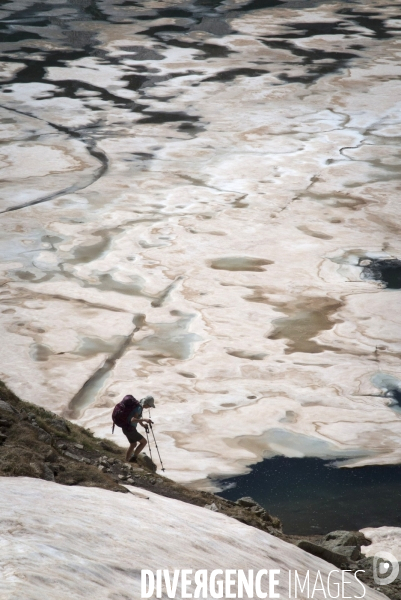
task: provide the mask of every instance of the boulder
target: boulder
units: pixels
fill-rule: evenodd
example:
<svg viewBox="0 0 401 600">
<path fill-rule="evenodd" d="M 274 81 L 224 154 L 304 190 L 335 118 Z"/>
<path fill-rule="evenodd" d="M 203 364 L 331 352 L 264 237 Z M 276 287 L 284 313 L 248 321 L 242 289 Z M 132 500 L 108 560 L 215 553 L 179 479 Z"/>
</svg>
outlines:
<svg viewBox="0 0 401 600">
<path fill-rule="evenodd" d="M 349 559 L 345 556 L 343 554 L 339 554 L 329 549 L 319 545 L 310 542 L 305 540 L 303 540 L 298 543 L 298 547 L 305 551 L 330 563 L 334 565 L 340 569 L 347 569 L 349 563 Z"/>
<path fill-rule="evenodd" d="M 324 539 L 322 545 L 327 548 L 333 548 L 337 546 L 354 546 L 358 545 L 358 541 L 356 536 L 354 532 L 347 531 L 343 530 L 337 530 L 327 534 Z"/>
<path fill-rule="evenodd" d="M 207 504 L 206 503 L 205 508 L 210 510 L 214 512 L 218 512 L 218 508 L 215 503 L 211 503 L 213 504 Z"/>
<path fill-rule="evenodd" d="M 355 561 L 361 559 L 361 553 L 360 549 L 362 545 L 369 545 L 369 541 L 364 536 L 361 532 L 357 532 L 342 530 L 337 530 L 327 534 L 321 544 L 325 548 L 331 550 L 336 553 L 344 555 L 350 560 Z"/>
</svg>

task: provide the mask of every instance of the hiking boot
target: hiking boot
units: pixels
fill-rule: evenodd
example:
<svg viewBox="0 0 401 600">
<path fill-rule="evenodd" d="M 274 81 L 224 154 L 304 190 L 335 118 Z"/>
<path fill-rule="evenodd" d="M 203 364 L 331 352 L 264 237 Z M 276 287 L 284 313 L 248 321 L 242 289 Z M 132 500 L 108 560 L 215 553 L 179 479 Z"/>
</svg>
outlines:
<svg viewBox="0 0 401 600">
<path fill-rule="evenodd" d="M 130 458 L 129 462 L 133 463 L 137 463 L 138 461 L 137 462 L 137 458 L 138 457 L 134 456 Z"/>
</svg>

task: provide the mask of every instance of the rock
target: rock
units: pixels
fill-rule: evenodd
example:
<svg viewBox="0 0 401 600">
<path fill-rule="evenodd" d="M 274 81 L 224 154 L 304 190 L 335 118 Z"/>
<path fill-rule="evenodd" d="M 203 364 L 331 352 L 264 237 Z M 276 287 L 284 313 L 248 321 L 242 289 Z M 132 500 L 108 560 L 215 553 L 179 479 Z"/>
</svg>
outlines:
<svg viewBox="0 0 401 600">
<path fill-rule="evenodd" d="M 359 560 L 361 557 L 360 547 L 368 541 L 361 532 L 353 532 L 342 530 L 337 530 L 326 535 L 321 545 L 325 548 L 332 550 L 332 551 L 345 556 L 351 560 Z"/>
<path fill-rule="evenodd" d="M 144 453 L 142 453 L 138 455 L 137 460 L 138 464 L 144 467 L 153 472 L 156 472 L 157 468 L 156 466 L 150 458 Z"/>
<path fill-rule="evenodd" d="M 47 444 L 51 444 L 52 442 L 52 436 L 47 432 L 38 426 L 39 433 L 38 437 L 39 441 L 41 441 Z"/>
<path fill-rule="evenodd" d="M 270 514 L 266 511 L 262 511 L 264 512 L 260 515 L 260 518 L 264 521 L 271 523 L 272 523 L 272 518 Z"/>
<path fill-rule="evenodd" d="M 368 546 L 372 544 L 372 541 L 365 537 L 363 533 L 359 531 L 355 531 L 354 534 L 357 540 L 357 545 L 360 547 L 364 546 Z"/>
<path fill-rule="evenodd" d="M 353 546 L 358 545 L 358 542 L 354 532 L 343 530 L 338 530 L 331 532 L 326 535 L 322 544 L 324 547 L 331 548 L 337 546 Z"/>
<path fill-rule="evenodd" d="M 67 444 L 63 443 L 58 443 L 57 446 L 62 450 L 66 450 L 67 448 Z"/>
<path fill-rule="evenodd" d="M 7 440 L 7 436 L 4 434 L 0 433 L 0 445 L 4 443 Z"/>
<path fill-rule="evenodd" d="M 236 504 L 240 505 L 240 506 L 252 508 L 253 507 L 260 507 L 260 505 L 254 500 L 250 497 L 242 497 L 236 501 Z"/>
<path fill-rule="evenodd" d="M 252 506 L 251 508 L 251 512 L 258 516 L 261 516 L 266 512 L 262 507 L 258 506 Z"/>
<path fill-rule="evenodd" d="M 2 400 L 0 400 L 0 410 L 3 410 L 8 412 L 13 413 L 17 412 L 9 403 Z"/>
<path fill-rule="evenodd" d="M 280 519 L 276 517 L 271 517 L 272 526 L 273 528 L 281 530 L 282 528 L 282 524 Z"/>
<path fill-rule="evenodd" d="M 213 503 L 209 505 L 207 504 L 205 505 L 205 509 L 206 508 L 214 512 L 218 512 L 218 508 L 215 503 Z"/>
<path fill-rule="evenodd" d="M 82 462 L 86 464 L 91 464 L 91 460 L 90 459 L 86 457 L 82 457 L 81 459 L 81 463 Z"/>
<path fill-rule="evenodd" d="M 48 481 L 55 481 L 54 474 L 53 472 L 47 464 L 44 464 L 43 469 L 42 477 L 41 478 Z"/>
<path fill-rule="evenodd" d="M 103 465 L 99 465 L 98 468 L 99 471 L 102 472 L 105 470 L 105 466 Z"/>
<path fill-rule="evenodd" d="M 128 484 L 132 484 L 131 485 L 135 483 L 133 479 L 131 477 L 126 480 Z"/>
<path fill-rule="evenodd" d="M 109 467 L 110 465 L 108 461 L 107 457 L 101 457 L 101 459 L 99 459 L 99 463 L 104 467 Z"/>
<path fill-rule="evenodd" d="M 73 444 L 75 448 L 82 450 L 84 449 L 84 446 L 82 444 L 78 443 L 75 443 Z"/>
<path fill-rule="evenodd" d="M 373 577 L 373 566 L 374 558 L 372 557 L 363 557 L 358 563 L 359 568 L 365 571 L 365 574 L 370 577 Z"/>
<path fill-rule="evenodd" d="M 70 452 L 66 451 L 63 453 L 65 454 L 63 455 L 69 458 L 70 458 L 79 462 L 81 462 L 81 457 Z"/>
<path fill-rule="evenodd" d="M 121 480 L 125 480 L 126 478 L 126 476 L 122 474 L 120 474 L 119 476 L 118 474 L 118 479 Z"/>
<path fill-rule="evenodd" d="M 62 419 L 53 419 L 50 424 L 52 427 L 64 433 L 70 433 L 70 429 L 66 422 Z"/>
<path fill-rule="evenodd" d="M 334 553 L 340 554 L 347 557 L 350 561 L 358 561 L 362 556 L 359 546 L 335 546 L 334 548 L 330 548 Z"/>
<path fill-rule="evenodd" d="M 341 569 L 345 569 L 349 566 L 349 561 L 347 557 L 341 554 L 336 553 L 329 549 L 319 545 L 310 542 L 305 540 L 303 540 L 298 543 L 298 547 L 305 551 L 326 561 L 332 564 Z"/>
<path fill-rule="evenodd" d="M 5 419 L 0 419 L 0 427 L 11 427 L 12 425 L 12 421 L 9 421 Z"/>
</svg>

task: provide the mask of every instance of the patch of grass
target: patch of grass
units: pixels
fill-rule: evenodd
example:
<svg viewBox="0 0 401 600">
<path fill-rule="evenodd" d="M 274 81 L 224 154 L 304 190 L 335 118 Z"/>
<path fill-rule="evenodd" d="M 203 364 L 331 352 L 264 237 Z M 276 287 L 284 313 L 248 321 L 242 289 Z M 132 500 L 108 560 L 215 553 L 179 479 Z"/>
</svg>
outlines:
<svg viewBox="0 0 401 600">
<path fill-rule="evenodd" d="M 17 477 L 21 476 L 38 478 L 41 473 L 36 466 L 42 462 L 44 458 L 37 453 L 23 446 L 10 446 L 6 445 L 3 449 L 0 455 L 0 474 Z"/>
<path fill-rule="evenodd" d="M 73 453 L 73 444 L 81 444 L 84 448 L 83 453 L 87 452 L 92 459 L 104 454 L 111 458 L 124 458 L 124 451 L 115 444 L 95 437 L 91 431 L 63 419 L 50 411 L 20 399 L 0 380 L 0 399 L 12 406 L 15 412 L 0 407 L 0 418 L 8 424 L 2 427 L 2 432 L 7 438 L 0 446 L 0 476 L 21 476 L 47 478 L 54 476 L 56 482 L 68 485 L 77 485 L 94 486 L 117 491 L 127 491 L 113 480 L 109 475 L 98 470 L 97 466 L 76 461 L 63 454 L 59 446 L 60 442 L 66 443 Z M 52 437 L 43 436 L 43 431 Z M 37 423 L 38 427 L 34 426 L 33 422 Z"/>
<path fill-rule="evenodd" d="M 56 439 L 71 443 L 81 443 L 88 452 L 101 452 L 111 458 L 119 458 L 124 459 L 125 451 L 112 441 L 99 439 L 88 429 L 65 420 L 52 412 L 34 404 L 20 400 L 1 380 L 0 383 L 0 399 L 5 401 L 12 405 L 16 410 L 25 415 L 32 414 L 40 427 Z M 66 431 L 57 426 L 57 423 L 65 423 Z"/>
</svg>

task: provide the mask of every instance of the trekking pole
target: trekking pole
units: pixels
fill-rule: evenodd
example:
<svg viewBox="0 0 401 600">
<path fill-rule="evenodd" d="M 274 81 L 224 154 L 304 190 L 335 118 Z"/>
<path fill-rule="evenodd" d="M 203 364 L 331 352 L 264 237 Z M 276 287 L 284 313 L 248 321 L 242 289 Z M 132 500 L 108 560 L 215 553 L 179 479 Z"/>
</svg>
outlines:
<svg viewBox="0 0 401 600">
<path fill-rule="evenodd" d="M 152 432 L 153 437 L 157 451 L 161 465 L 163 473 L 165 471 L 160 454 L 157 443 L 153 430 L 152 424 L 149 424 Z"/>
<path fill-rule="evenodd" d="M 150 445 L 149 436 L 148 431 L 149 433 L 149 429 L 147 426 L 145 429 L 147 437 L 147 444 L 149 449 L 150 457 L 151 461 L 153 462 L 151 449 Z"/>
</svg>

